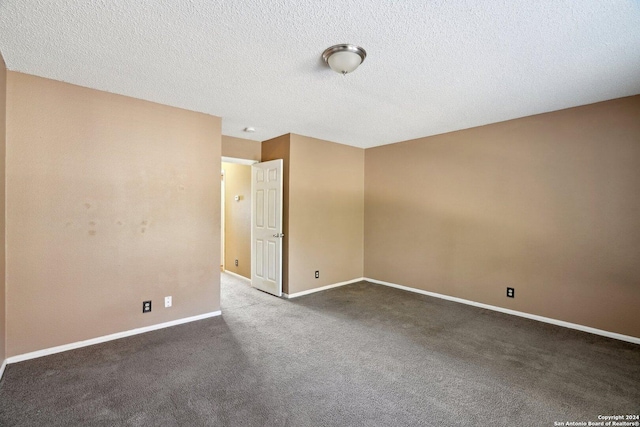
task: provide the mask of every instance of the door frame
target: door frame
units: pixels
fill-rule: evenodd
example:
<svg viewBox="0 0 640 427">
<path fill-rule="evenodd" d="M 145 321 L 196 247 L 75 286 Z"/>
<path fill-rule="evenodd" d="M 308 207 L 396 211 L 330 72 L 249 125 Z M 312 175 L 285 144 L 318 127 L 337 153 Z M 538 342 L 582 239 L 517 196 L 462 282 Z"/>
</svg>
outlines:
<svg viewBox="0 0 640 427">
<path fill-rule="evenodd" d="M 226 204 L 225 200 L 226 194 L 226 190 L 225 171 L 221 166 L 221 229 L 221 251 L 220 268 L 221 272 L 225 271 L 226 267 L 225 261 L 226 257 L 225 251 L 226 249 L 225 243 L 226 235 L 225 227 L 226 221 Z"/>
</svg>

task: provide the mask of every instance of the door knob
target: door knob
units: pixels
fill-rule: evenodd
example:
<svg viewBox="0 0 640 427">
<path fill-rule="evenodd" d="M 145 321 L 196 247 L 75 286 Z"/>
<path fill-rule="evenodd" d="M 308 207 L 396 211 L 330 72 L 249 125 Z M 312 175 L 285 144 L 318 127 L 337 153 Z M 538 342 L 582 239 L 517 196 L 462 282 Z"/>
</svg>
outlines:
<svg viewBox="0 0 640 427">
<path fill-rule="evenodd" d="M 274 234 L 273 237 L 280 238 L 284 237 L 284 234 L 282 233 L 276 233 L 278 234 Z"/>
</svg>

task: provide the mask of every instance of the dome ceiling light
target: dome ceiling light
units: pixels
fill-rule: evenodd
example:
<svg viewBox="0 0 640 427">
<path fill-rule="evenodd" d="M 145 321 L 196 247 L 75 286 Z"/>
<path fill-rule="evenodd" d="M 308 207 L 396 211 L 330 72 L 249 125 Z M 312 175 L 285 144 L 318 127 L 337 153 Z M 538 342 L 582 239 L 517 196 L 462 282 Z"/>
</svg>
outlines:
<svg viewBox="0 0 640 427">
<path fill-rule="evenodd" d="M 331 69 L 344 75 L 353 71 L 363 62 L 366 57 L 366 51 L 361 47 L 350 44 L 339 44 L 330 47 L 325 50 L 322 55 L 323 60 L 328 64 Z"/>
</svg>

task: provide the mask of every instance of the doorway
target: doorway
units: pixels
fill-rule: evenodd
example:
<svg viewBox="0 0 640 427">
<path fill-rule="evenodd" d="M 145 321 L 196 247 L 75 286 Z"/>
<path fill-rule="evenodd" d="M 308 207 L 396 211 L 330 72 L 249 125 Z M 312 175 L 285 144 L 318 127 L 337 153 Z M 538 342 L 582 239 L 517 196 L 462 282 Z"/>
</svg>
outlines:
<svg viewBox="0 0 640 427">
<path fill-rule="evenodd" d="M 251 276 L 251 165 L 258 162 L 250 160 L 222 157 L 221 218 L 221 259 L 222 271 L 245 280 L 249 283 Z"/>
<path fill-rule="evenodd" d="M 283 160 L 279 159 L 260 163 L 256 161 L 222 157 L 221 186 L 222 207 L 221 218 L 221 272 L 236 276 L 255 288 L 282 297 L 282 274 L 283 230 L 282 226 L 283 206 Z"/>
</svg>

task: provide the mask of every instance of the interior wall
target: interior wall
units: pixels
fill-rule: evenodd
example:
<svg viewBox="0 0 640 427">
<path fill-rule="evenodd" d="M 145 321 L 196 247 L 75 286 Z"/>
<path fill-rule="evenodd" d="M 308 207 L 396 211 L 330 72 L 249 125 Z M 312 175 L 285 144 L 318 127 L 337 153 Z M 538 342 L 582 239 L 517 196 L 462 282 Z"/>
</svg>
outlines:
<svg viewBox="0 0 640 427">
<path fill-rule="evenodd" d="M 222 135 L 221 156 L 250 160 L 261 161 L 261 154 L 262 144 L 260 141 L 256 141 L 240 138 Z"/>
<path fill-rule="evenodd" d="M 0 366 L 6 358 L 6 304 L 5 255 L 5 193 L 6 169 L 5 165 L 6 145 L 6 102 L 7 72 L 5 62 L 0 52 Z"/>
<path fill-rule="evenodd" d="M 633 336 L 640 337 L 637 309 L 640 303 L 640 137 L 640 95 L 365 150 L 365 277 L 376 279 Z M 506 287 L 515 287 L 515 299 L 506 298 Z"/>
<path fill-rule="evenodd" d="M 221 144 L 220 118 L 14 72 L 8 72 L 7 85 L 7 307 L 7 355 L 11 356 L 219 310 L 220 208 L 220 186 L 219 179 Z M 142 314 L 142 303 L 152 299 L 152 313 Z M 173 307 L 164 309 L 164 296 L 173 296 Z"/>
<path fill-rule="evenodd" d="M 282 238 L 283 276 L 283 293 L 289 293 L 289 181 L 290 159 L 290 134 L 287 134 L 262 142 L 261 149 L 262 162 L 279 159 L 283 160 L 283 231 L 284 237 Z"/>
<path fill-rule="evenodd" d="M 364 153 L 363 149 L 294 134 L 290 134 L 290 148 L 289 205 L 289 285 L 288 290 L 290 294 L 363 277 L 364 211 Z M 319 271 L 320 277 L 316 280 L 314 272 Z"/>
<path fill-rule="evenodd" d="M 251 279 L 251 166 L 223 162 L 222 167 L 225 172 L 225 270 L 235 273 L 247 278 Z M 238 266 L 235 265 L 235 260 L 238 260 Z M 234 200 L 237 195 L 240 200 Z"/>
</svg>

